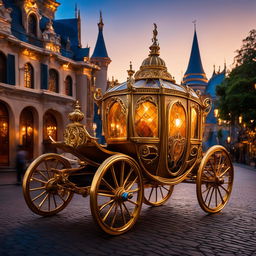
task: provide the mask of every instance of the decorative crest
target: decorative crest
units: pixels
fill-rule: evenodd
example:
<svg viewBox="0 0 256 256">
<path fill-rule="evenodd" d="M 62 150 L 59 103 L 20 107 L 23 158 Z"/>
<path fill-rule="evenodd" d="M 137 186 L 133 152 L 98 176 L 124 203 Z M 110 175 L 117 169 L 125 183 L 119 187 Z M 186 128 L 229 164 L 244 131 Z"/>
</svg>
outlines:
<svg viewBox="0 0 256 256">
<path fill-rule="evenodd" d="M 69 113 L 68 117 L 70 121 L 74 122 L 75 123 L 79 123 L 83 120 L 84 116 L 84 115 L 81 111 L 81 107 L 78 100 L 76 100 L 74 108 L 75 108 L 73 112 Z"/>
<path fill-rule="evenodd" d="M 159 56 L 160 53 L 159 52 L 160 48 L 158 42 L 157 36 L 158 34 L 157 27 L 156 23 L 153 23 L 154 27 L 153 34 L 152 42 L 154 43 L 148 48 L 150 49 L 150 53 L 149 56 L 154 56 L 152 55 Z"/>
</svg>

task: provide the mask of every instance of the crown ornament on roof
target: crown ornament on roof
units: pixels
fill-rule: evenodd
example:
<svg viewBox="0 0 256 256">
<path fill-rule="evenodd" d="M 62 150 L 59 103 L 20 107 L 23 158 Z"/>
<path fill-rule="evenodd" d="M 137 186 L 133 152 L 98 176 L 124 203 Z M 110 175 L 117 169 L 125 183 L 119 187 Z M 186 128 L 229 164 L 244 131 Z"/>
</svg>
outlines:
<svg viewBox="0 0 256 256">
<path fill-rule="evenodd" d="M 157 26 L 154 22 L 153 36 L 152 40 L 152 44 L 149 48 L 150 52 L 148 56 L 142 63 L 140 67 L 140 70 L 135 73 L 135 80 L 148 79 L 160 79 L 167 80 L 171 82 L 175 83 L 175 81 L 173 77 L 168 72 L 164 60 L 159 57 L 160 53 L 160 49 L 157 37 L 158 33 Z"/>
</svg>

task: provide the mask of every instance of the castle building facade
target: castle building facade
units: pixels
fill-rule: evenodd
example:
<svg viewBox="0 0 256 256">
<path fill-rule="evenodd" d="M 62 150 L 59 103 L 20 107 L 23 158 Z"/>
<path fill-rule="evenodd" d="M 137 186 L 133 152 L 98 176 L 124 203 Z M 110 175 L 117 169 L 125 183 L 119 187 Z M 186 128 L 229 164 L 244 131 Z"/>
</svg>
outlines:
<svg viewBox="0 0 256 256">
<path fill-rule="evenodd" d="M 54 0 L 0 0 L 0 168 L 15 168 L 16 147 L 21 144 L 27 152 L 29 161 L 45 152 L 54 151 L 49 142 L 49 135 L 56 141 L 63 139 L 63 132 L 68 121 L 67 114 L 72 111 L 75 100 L 80 100 L 81 109 L 85 114 L 84 123 L 89 131 L 93 131 L 94 106 L 93 95 L 96 87 L 104 88 L 107 84 L 107 65 L 111 62 L 109 57 L 98 55 L 101 50 L 102 45 L 98 46 L 99 37 L 104 42 L 102 31 L 103 27 L 102 15 L 100 17 L 99 34 L 94 53 L 93 61 L 90 57 L 90 47 L 83 48 L 81 41 L 81 25 L 80 12 L 76 13 L 75 18 L 55 20 L 55 13 L 60 4 Z"/>
</svg>

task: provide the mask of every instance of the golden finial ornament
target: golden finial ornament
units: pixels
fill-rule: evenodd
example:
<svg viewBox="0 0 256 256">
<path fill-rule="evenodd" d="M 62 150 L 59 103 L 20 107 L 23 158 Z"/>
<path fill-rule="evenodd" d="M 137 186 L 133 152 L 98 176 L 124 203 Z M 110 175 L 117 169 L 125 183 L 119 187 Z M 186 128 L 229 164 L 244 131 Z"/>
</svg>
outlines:
<svg viewBox="0 0 256 256">
<path fill-rule="evenodd" d="M 132 63 L 130 60 L 130 68 L 131 69 L 127 70 L 128 76 L 127 81 L 127 85 L 128 89 L 132 89 L 133 85 L 135 81 L 134 80 L 133 75 L 135 72 L 132 68 Z"/>
<path fill-rule="evenodd" d="M 83 120 L 85 114 L 81 111 L 81 107 L 78 100 L 77 100 L 74 105 L 74 111 L 70 112 L 68 116 L 69 120 L 73 123 L 68 124 L 65 129 L 64 132 L 64 143 L 67 145 L 75 148 L 85 143 L 92 138 L 87 131 L 83 124 L 79 123 Z"/>
</svg>

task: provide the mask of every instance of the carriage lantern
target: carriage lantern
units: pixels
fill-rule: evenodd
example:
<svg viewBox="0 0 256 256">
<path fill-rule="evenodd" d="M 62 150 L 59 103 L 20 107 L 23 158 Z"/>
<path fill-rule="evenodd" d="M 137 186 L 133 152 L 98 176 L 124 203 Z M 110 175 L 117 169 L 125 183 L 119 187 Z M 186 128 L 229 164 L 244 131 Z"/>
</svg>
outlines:
<svg viewBox="0 0 256 256">
<path fill-rule="evenodd" d="M 135 73 L 130 65 L 127 81 L 119 85 L 111 86 L 103 96 L 98 89 L 95 94 L 95 100 L 100 108 L 103 122 L 103 130 L 107 145 L 101 145 L 97 142 L 97 138 L 92 137 L 81 123 L 84 116 L 77 101 L 75 109 L 69 116 L 71 123 L 67 125 L 64 134 L 64 142 L 51 141 L 55 146 L 77 157 L 77 161 L 70 160 L 63 156 L 51 153 L 40 156 L 31 164 L 26 172 L 23 183 L 24 196 L 28 206 L 34 212 L 40 215 L 53 215 L 65 208 L 72 198 L 73 192 L 85 196 L 90 195 L 90 204 L 92 215 L 101 229 L 110 234 L 117 235 L 128 231 L 138 219 L 143 202 L 151 206 L 158 206 L 164 204 L 171 196 L 174 186 L 180 182 L 195 183 L 199 204 L 206 213 L 215 213 L 224 208 L 230 196 L 233 182 L 233 168 L 228 152 L 224 147 L 217 145 L 210 148 L 204 155 L 202 149 L 203 127 L 205 119 L 211 108 L 210 100 L 187 86 L 178 85 L 167 69 L 164 61 L 159 57 L 160 49 L 157 38 L 157 28 L 154 23 L 153 37 L 149 55 L 143 62 L 139 70 Z"/>
</svg>

